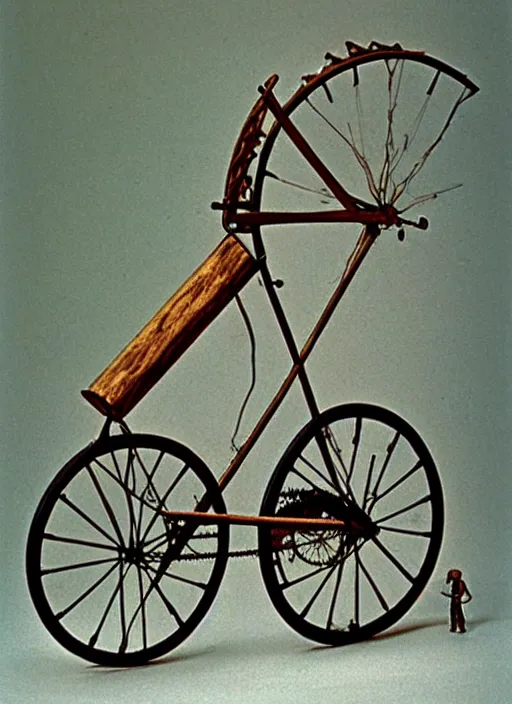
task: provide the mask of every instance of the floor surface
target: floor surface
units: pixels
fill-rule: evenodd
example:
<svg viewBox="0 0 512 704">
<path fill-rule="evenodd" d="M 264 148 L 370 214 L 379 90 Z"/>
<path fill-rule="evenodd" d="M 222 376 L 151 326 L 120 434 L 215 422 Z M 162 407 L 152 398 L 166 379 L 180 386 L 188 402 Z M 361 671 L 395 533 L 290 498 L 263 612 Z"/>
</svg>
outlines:
<svg viewBox="0 0 512 704">
<path fill-rule="evenodd" d="M 113 670 L 90 665 L 68 654 L 52 641 L 40 625 L 35 613 L 28 633 L 4 637 L 0 662 L 0 704 L 69 704 L 126 702 L 221 703 L 248 702 L 256 704 L 298 704 L 323 700 L 348 704 L 399 704 L 403 703 L 502 704 L 511 701 L 512 671 L 510 665 L 511 621 L 498 621 L 483 617 L 473 617 L 466 635 L 452 635 L 448 630 L 444 610 L 437 617 L 421 618 L 416 608 L 393 630 L 369 642 L 338 649 L 319 647 L 301 638 L 287 628 L 273 611 L 259 581 L 256 561 L 241 561 L 231 564 L 213 609 L 199 629 L 178 649 L 165 658 L 146 667 L 127 670 Z M 440 598 L 440 608 L 447 604 Z"/>
</svg>

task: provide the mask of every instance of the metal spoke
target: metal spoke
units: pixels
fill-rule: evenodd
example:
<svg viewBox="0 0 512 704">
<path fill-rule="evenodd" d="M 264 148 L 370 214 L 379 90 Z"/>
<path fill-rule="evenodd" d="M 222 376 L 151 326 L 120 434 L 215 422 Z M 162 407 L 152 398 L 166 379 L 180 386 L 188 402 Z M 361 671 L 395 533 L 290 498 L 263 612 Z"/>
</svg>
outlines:
<svg viewBox="0 0 512 704">
<path fill-rule="evenodd" d="M 119 565 L 119 578 L 120 582 L 119 603 L 119 613 L 121 629 L 121 643 L 126 642 L 127 636 L 126 611 L 124 583 L 123 566 L 121 562 Z"/>
<path fill-rule="evenodd" d="M 184 621 L 179 614 L 177 610 L 169 600 L 167 596 L 164 593 L 160 585 L 160 584 L 155 585 L 155 589 L 164 604 L 169 612 L 175 619 L 179 627 L 183 626 L 185 622 Z"/>
<path fill-rule="evenodd" d="M 127 453 L 124 480 L 124 485 L 127 489 L 129 486 L 129 478 L 130 476 L 133 483 L 133 493 L 128 493 L 125 488 L 125 494 L 130 522 L 129 523 L 129 527 L 130 535 L 129 544 L 134 546 L 137 542 L 136 537 L 137 530 L 135 513 L 136 513 L 135 505 L 133 500 L 133 496 L 137 496 L 136 487 L 136 476 L 133 461 L 135 452 L 133 448 L 129 448 Z"/>
<path fill-rule="evenodd" d="M 359 625 L 360 619 L 360 574 L 359 547 L 354 550 L 355 571 L 354 584 L 354 620 L 355 624 Z"/>
<path fill-rule="evenodd" d="M 140 601 L 141 607 L 141 625 L 143 644 L 144 649 L 147 649 L 147 622 L 146 605 L 146 601 L 144 598 L 143 580 L 142 575 L 142 569 L 139 563 L 137 566 L 137 574 L 139 594 Z"/>
<path fill-rule="evenodd" d="M 307 460 L 301 455 L 296 459 L 300 459 L 303 462 L 329 486 L 333 490 L 337 491 L 337 487 L 329 480 Z M 291 472 L 299 477 L 313 489 L 318 490 L 318 485 L 316 484 L 299 470 L 294 466 Z"/>
<path fill-rule="evenodd" d="M 166 571 L 162 575 L 172 580 L 187 584 L 195 587 L 202 590 L 206 590 L 208 584 L 197 580 L 193 580 L 182 576 L 177 574 L 172 574 Z M 159 571 L 148 564 L 147 567 L 148 571 L 157 575 Z M 151 580 L 152 588 L 157 588 L 158 582 Z"/>
<path fill-rule="evenodd" d="M 122 653 L 126 652 L 131 631 L 140 613 L 142 612 L 142 625 L 141 625 L 143 634 L 144 648 L 147 648 L 146 641 L 147 636 L 146 627 L 146 614 L 145 610 L 146 604 L 149 594 L 152 590 L 151 586 L 144 595 L 141 574 L 141 569 L 139 565 L 137 565 L 137 575 L 139 595 L 139 602 L 133 613 L 131 618 L 127 625 L 119 647 L 119 652 Z M 150 580 L 151 585 L 153 585 L 151 578 Z"/>
<path fill-rule="evenodd" d="M 335 566 L 331 567 L 328 572 L 325 576 L 320 584 L 317 588 L 312 596 L 309 601 L 300 613 L 301 617 L 305 617 L 309 612 L 324 588 L 336 568 L 336 564 Z"/>
<path fill-rule="evenodd" d="M 405 507 L 378 519 L 379 520 L 374 521 L 376 525 L 380 526 L 383 522 L 395 517 L 403 514 L 410 511 L 415 508 L 430 501 L 432 497 L 428 494 L 421 498 Z"/>
<path fill-rule="evenodd" d="M 355 557 L 357 564 L 365 576 L 381 606 L 385 611 L 388 611 L 390 607 L 377 585 L 375 581 L 372 577 L 370 573 L 363 563 L 360 557 L 360 552 L 358 549 L 355 553 Z"/>
<path fill-rule="evenodd" d="M 120 569 L 120 578 L 107 603 L 104 611 L 96 629 L 87 644 L 91 647 L 95 646 L 98 640 L 100 634 L 120 589 L 123 584 L 131 565 L 128 565 L 123 575 L 122 569 Z M 121 652 L 121 644 L 118 652 Z"/>
<path fill-rule="evenodd" d="M 100 525 L 93 520 L 81 509 L 63 493 L 60 495 L 59 499 L 70 508 L 86 522 L 115 545 L 117 544 L 113 537 L 106 532 Z"/>
<path fill-rule="evenodd" d="M 338 569 L 335 583 L 331 600 L 330 605 L 326 626 L 329 631 L 332 628 L 335 608 L 342 577 L 344 565 L 345 564 L 342 560 L 337 567 Z"/>
<path fill-rule="evenodd" d="M 372 541 L 396 568 L 409 582 L 413 583 L 415 578 L 402 564 L 383 544 L 377 537 L 373 537 Z"/>
<path fill-rule="evenodd" d="M 169 540 L 168 533 L 165 529 L 164 531 L 155 536 L 148 540 L 143 538 L 143 543 L 144 547 L 147 552 L 150 548 L 153 552 L 161 548 L 167 544 Z"/>
<path fill-rule="evenodd" d="M 120 487 L 123 493 L 126 503 L 129 521 L 129 537 L 128 544 L 134 544 L 134 533 L 133 528 L 135 516 L 132 496 L 138 499 L 134 490 L 129 488 L 128 481 L 129 469 L 132 452 L 132 448 L 127 448 L 127 452 L 126 469 L 124 473 L 124 479 L 115 453 L 111 450 L 110 454 L 116 473 L 115 474 L 103 463 L 96 457 L 93 461 L 97 465 L 113 479 Z M 134 485 L 136 479 L 132 476 Z"/>
<path fill-rule="evenodd" d="M 361 437 L 362 427 L 362 418 L 358 416 L 355 420 L 355 424 L 354 435 L 352 441 L 353 448 L 350 462 L 350 466 L 347 479 L 347 487 L 351 488 L 350 487 L 350 482 L 352 478 L 354 471 Z"/>
<path fill-rule="evenodd" d="M 118 564 L 116 560 L 109 570 L 100 578 L 64 609 L 59 612 L 55 615 L 58 620 L 60 620 L 72 611 L 79 604 L 99 587 L 112 573 Z"/>
<path fill-rule="evenodd" d="M 154 514 L 148 523 L 142 537 L 142 541 L 145 542 L 150 531 L 153 527 L 155 523 L 161 515 L 161 511 L 165 508 L 167 499 L 189 469 L 189 465 L 185 463 L 174 480 L 167 489 L 158 503 L 158 505 L 154 507 Z"/>
<path fill-rule="evenodd" d="M 342 451 L 336 439 L 334 432 L 330 426 L 326 426 L 324 430 L 324 434 L 326 438 L 328 446 L 338 461 L 344 474 L 340 472 L 334 462 L 332 465 L 336 473 L 336 475 L 344 486 L 349 496 L 356 502 L 354 494 L 350 485 L 350 481 L 352 477 L 353 469 L 352 461 L 350 468 L 348 471 L 342 456 Z M 337 486 L 335 490 L 339 491 L 341 487 Z"/>
<path fill-rule="evenodd" d="M 418 459 L 415 465 L 407 472 L 384 491 L 381 494 L 374 496 L 373 506 L 384 497 L 393 491 L 405 481 L 418 471 L 423 465 L 422 461 Z"/>
<path fill-rule="evenodd" d="M 143 473 L 146 477 L 147 483 L 143 490 L 140 493 L 141 499 L 148 490 L 153 491 L 156 497 L 158 497 L 158 493 L 153 483 L 154 476 L 158 468 L 165 453 L 164 452 L 160 452 L 150 472 L 148 473 L 139 452 L 135 452 L 136 458 Z M 143 514 L 145 504 L 142 500 L 139 505 L 139 510 L 138 521 L 136 522 L 137 528 L 137 538 L 139 542 L 141 539 L 141 533 Z M 147 528 L 144 535 L 148 534 Z M 148 501 L 152 502 L 149 498 Z M 154 514 L 152 518 L 155 518 Z"/>
<path fill-rule="evenodd" d="M 417 536 L 420 537 L 431 538 L 433 532 L 429 531 L 424 531 L 391 527 L 381 526 L 381 530 L 405 535 Z"/>
<path fill-rule="evenodd" d="M 289 581 L 286 576 L 284 577 L 286 582 L 280 585 L 283 591 L 316 576 L 321 573 L 330 568 L 330 566 L 323 566 L 307 574 Z"/>
<path fill-rule="evenodd" d="M 369 495 L 369 491 L 371 484 L 376 459 L 376 455 L 373 453 L 370 459 L 370 464 L 367 475 L 366 482 L 363 494 L 362 503 L 363 510 L 366 510 L 366 506 L 368 501 Z"/>
<path fill-rule="evenodd" d="M 44 533 L 42 537 L 46 540 L 68 544 L 79 546 L 98 548 L 98 549 L 118 552 L 118 545 L 108 545 L 87 540 L 75 538 L 71 538 L 57 535 L 50 533 Z"/>
<path fill-rule="evenodd" d="M 102 564 L 108 564 L 114 562 L 117 564 L 120 560 L 117 558 L 103 558 L 105 559 L 92 560 L 79 563 L 73 563 L 68 565 L 64 565 L 59 567 L 49 568 L 43 568 L 40 572 L 41 576 L 46 576 L 52 574 L 71 571 L 84 568 L 95 566 Z"/>
<path fill-rule="evenodd" d="M 336 200 L 334 196 L 324 187 L 317 189 L 311 188 L 297 182 L 281 177 L 274 173 L 267 170 L 265 175 L 283 184 L 297 189 L 306 192 L 321 196 L 321 197 Z"/>
<path fill-rule="evenodd" d="M 125 545 L 121 530 L 120 528 L 114 512 L 100 484 L 98 479 L 92 469 L 90 464 L 86 466 L 88 474 L 94 486 L 106 513 L 119 540 L 119 544 L 124 547 Z"/>
<path fill-rule="evenodd" d="M 386 471 L 397 444 L 400 437 L 400 433 L 401 432 L 397 431 L 393 439 L 388 445 L 385 457 L 377 478 L 376 482 L 373 488 L 370 493 L 371 496 L 374 497 L 368 509 L 368 514 L 371 513 L 375 504 L 375 496 L 377 496 L 379 487 L 384 475 Z"/>
</svg>

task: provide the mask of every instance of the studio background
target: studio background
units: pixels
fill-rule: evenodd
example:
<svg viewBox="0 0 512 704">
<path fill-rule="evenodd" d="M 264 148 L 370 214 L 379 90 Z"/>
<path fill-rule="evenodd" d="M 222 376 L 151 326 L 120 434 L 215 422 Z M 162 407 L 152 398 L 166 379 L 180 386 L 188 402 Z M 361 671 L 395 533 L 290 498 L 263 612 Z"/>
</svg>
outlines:
<svg viewBox="0 0 512 704">
<path fill-rule="evenodd" d="M 326 51 L 342 53 L 347 39 L 367 45 L 372 39 L 427 51 L 466 72 L 482 89 L 461 111 L 436 164 L 445 181 L 463 181 L 464 187 L 423 208 L 432 225 L 426 234 L 411 232 L 405 243 L 382 236 L 308 366 L 322 406 L 358 399 L 394 408 L 418 429 L 436 458 L 446 494 L 446 537 L 430 593 L 410 618 L 445 619 L 448 604 L 436 594 L 448 567 L 461 566 L 475 597 L 469 612 L 475 628 L 444 660 L 446 678 L 436 677 L 439 694 L 467 701 L 498 701 L 506 668 L 491 652 L 505 653 L 511 614 L 510 331 L 510 78 L 510 9 L 506 1 L 489 7 L 472 0 L 405 2 L 258 1 L 174 2 L 125 0 L 33 2 L 1 3 L 2 218 L 0 267 L 1 549 L 1 702 L 18 702 L 22 691 L 43 702 L 51 685 L 57 702 L 77 691 L 81 701 L 112 701 L 125 686 L 137 686 L 136 671 L 114 680 L 66 654 L 47 636 L 29 601 L 23 573 L 24 543 L 39 498 L 59 467 L 101 429 L 101 418 L 78 395 L 216 246 L 222 234 L 219 215 L 208 208 L 211 201 L 221 199 L 231 149 L 260 84 L 273 72 L 281 76 L 276 93 L 283 102 L 295 89 L 302 74 L 319 69 Z M 446 649 L 445 625 L 375 644 L 322 655 L 280 623 L 263 592 L 255 562 L 230 566 L 213 613 L 176 655 L 187 657 L 186 674 L 172 662 L 137 673 L 150 689 L 139 701 L 152 701 L 172 681 L 185 701 L 237 698 L 231 662 L 258 674 L 252 701 L 302 701 L 307 692 L 350 683 L 350 701 L 365 701 L 370 688 L 396 702 L 417 682 L 418 701 L 432 701 L 431 669 L 415 669 Z M 134 429 L 169 435 L 193 447 L 218 476 L 231 457 L 230 436 L 249 381 L 248 337 L 233 305 L 209 329 L 129 418 Z M 284 298 L 300 338 L 306 335 L 343 264 L 345 230 L 319 245 L 308 232 L 268 245 L 273 274 L 285 280 Z M 226 494 L 232 511 L 257 511 L 270 471 L 306 417 L 299 392 L 295 392 Z M 287 370 L 261 288 L 254 281 L 243 292 L 258 335 L 258 387 L 243 425 L 247 431 Z M 234 533 L 233 544 L 253 544 L 256 535 L 249 529 Z M 278 672 L 263 657 L 264 651 L 284 660 Z M 292 686 L 298 672 L 312 674 L 298 690 Z M 205 659 L 213 658 L 210 679 L 202 681 Z"/>
</svg>

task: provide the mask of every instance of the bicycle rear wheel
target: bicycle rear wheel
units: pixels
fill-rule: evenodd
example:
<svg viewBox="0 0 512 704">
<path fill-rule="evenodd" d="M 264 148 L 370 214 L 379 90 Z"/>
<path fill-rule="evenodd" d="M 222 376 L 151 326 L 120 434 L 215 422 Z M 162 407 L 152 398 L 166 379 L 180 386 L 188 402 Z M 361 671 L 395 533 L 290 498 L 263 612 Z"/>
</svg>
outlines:
<svg viewBox="0 0 512 704">
<path fill-rule="evenodd" d="M 196 628 L 210 607 L 221 583 L 228 557 L 229 528 L 227 524 L 209 528 L 196 526 L 178 557 L 157 577 L 163 555 L 172 537 L 172 526 L 162 518 L 162 509 L 193 510 L 197 500 L 207 492 L 214 512 L 226 513 L 225 505 L 215 479 L 203 461 L 185 446 L 164 437 L 126 434 L 98 440 L 72 458 L 57 475 L 41 500 L 30 528 L 26 553 L 26 573 L 33 603 L 46 628 L 63 647 L 86 660 L 106 666 L 135 666 L 161 656 L 177 646 Z"/>
<path fill-rule="evenodd" d="M 319 72 L 303 77 L 302 85 L 283 107 L 283 111 L 315 154 L 343 187 L 354 202 L 343 202 L 344 207 L 369 211 L 391 207 L 401 214 L 457 186 L 461 183 L 439 181 L 439 170 L 427 178 L 427 165 L 436 160 L 439 146 L 463 103 L 478 91 L 477 86 L 458 70 L 424 52 L 403 50 L 399 45 L 388 47 L 372 42 L 367 49 L 347 41 L 348 56 L 342 58 L 326 54 L 327 63 Z M 290 138 L 277 119 L 271 126 L 260 153 L 252 187 L 238 206 L 251 212 L 292 212 L 300 214 L 294 224 L 301 224 L 300 213 L 340 209 L 339 199 Z"/>
<path fill-rule="evenodd" d="M 320 532 L 259 528 L 259 543 L 261 572 L 270 598 L 281 617 L 295 630 L 306 638 L 330 645 L 343 645 L 368 638 L 388 628 L 405 615 L 422 593 L 434 569 L 441 546 L 443 529 L 443 505 L 442 488 L 434 462 L 424 442 L 408 423 L 391 411 L 368 404 L 347 404 L 329 409 L 305 426 L 292 442 L 275 469 L 262 502 L 261 514 L 343 520 L 348 516 L 344 496 L 361 508 L 376 528 L 365 535 L 352 529 L 331 529 Z M 319 438 L 325 443 L 335 477 L 331 472 L 319 447 Z"/>
</svg>

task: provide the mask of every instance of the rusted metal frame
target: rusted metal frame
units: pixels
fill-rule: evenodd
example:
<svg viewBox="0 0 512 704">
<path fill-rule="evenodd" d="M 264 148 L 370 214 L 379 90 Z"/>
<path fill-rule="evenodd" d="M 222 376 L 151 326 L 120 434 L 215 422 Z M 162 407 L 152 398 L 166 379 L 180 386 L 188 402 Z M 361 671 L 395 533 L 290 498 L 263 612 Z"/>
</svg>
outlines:
<svg viewBox="0 0 512 704">
<path fill-rule="evenodd" d="M 423 52 L 398 48 L 387 48 L 383 44 L 382 48 L 362 50 L 343 58 L 334 57 L 331 53 L 325 56 L 331 60 L 331 64 L 326 64 L 320 71 L 304 78 L 304 83 L 280 110 L 287 116 L 301 100 L 304 94 L 309 95 L 316 87 L 319 82 L 323 83 L 334 75 L 350 70 L 356 71 L 359 66 L 381 60 L 405 60 L 409 59 L 427 65 L 436 70 L 445 74 L 464 85 L 473 96 L 480 90 L 478 86 L 459 70 L 442 61 Z M 272 109 L 267 98 L 279 79 L 276 75 L 272 75 L 265 83 L 264 88 L 260 90 L 262 97 L 255 105 L 246 121 L 243 128 L 228 172 L 229 176 L 226 185 L 227 202 L 231 207 L 235 206 L 243 207 L 250 204 L 246 203 L 237 203 L 239 192 L 232 186 L 231 181 L 236 181 L 237 187 L 244 180 L 239 177 L 240 166 L 236 162 L 243 156 L 250 153 L 250 160 L 254 159 L 252 149 L 258 145 L 257 137 L 263 121 L 262 100 Z M 357 203 L 358 199 L 348 194 L 350 200 Z M 253 136 L 257 138 L 251 142 L 248 138 Z M 279 123 L 283 124 L 282 120 L 278 119 Z M 247 168 L 242 169 L 246 174 Z M 272 111 L 277 118 L 276 112 Z"/>
<path fill-rule="evenodd" d="M 255 226 L 286 224 L 329 223 L 346 223 L 375 224 L 385 226 L 393 225 L 396 218 L 392 217 L 393 213 L 376 209 L 372 211 L 351 209 L 347 210 L 312 211 L 308 212 L 292 211 L 287 212 L 273 211 L 240 212 L 231 217 L 231 222 L 242 228 L 248 228 Z"/>
<path fill-rule="evenodd" d="M 219 488 L 223 491 L 233 479 L 241 465 L 255 444 L 286 396 L 293 382 L 298 375 L 312 419 L 319 416 L 319 409 L 305 367 L 305 363 L 352 279 L 379 231 L 377 224 L 365 228 L 351 258 L 351 265 L 347 267 L 339 283 L 301 352 L 299 353 L 290 327 L 276 292 L 267 266 L 264 245 L 259 229 L 252 232 L 256 255 L 261 264 L 260 271 L 266 291 L 293 362 L 293 366 L 276 394 L 252 431 L 219 480 Z M 350 205 L 355 220 L 362 212 L 356 209 L 356 201 L 338 182 L 313 151 L 283 111 L 272 91 L 272 84 L 262 90 L 262 95 L 277 120 L 306 159 L 344 206 Z M 317 437 L 317 444 L 331 478 L 339 490 L 343 493 L 325 438 L 320 433 Z M 361 253 L 356 253 L 362 237 L 365 243 Z"/>
<path fill-rule="evenodd" d="M 229 484 L 285 398 L 294 381 L 302 370 L 307 359 L 360 266 L 379 232 L 378 228 L 364 228 L 339 283 L 328 302 L 316 325 L 308 338 L 299 355 L 299 359 L 292 367 L 280 388 L 264 412 L 253 430 L 233 459 L 218 482 L 221 492 Z M 195 510 L 179 529 L 177 534 L 169 541 L 169 545 L 161 559 L 158 569 L 144 598 L 144 603 L 159 583 L 172 561 L 179 555 L 194 532 L 197 519 L 194 520 L 194 513 L 201 514 L 208 512 L 211 504 L 207 491 L 197 503 Z M 366 514 L 355 505 L 351 504 L 350 521 L 365 527 L 369 521 Z M 327 453 L 328 468 L 332 463 L 325 439 L 320 433 L 317 438 L 322 454 Z M 259 234 L 255 234 L 255 244 L 261 257 L 264 253 L 263 243 Z M 267 292 L 278 301 L 271 281 Z M 270 277 L 267 266 L 262 266 L 262 275 Z M 336 485 L 340 484 L 335 473 Z"/>
<path fill-rule="evenodd" d="M 241 465 L 265 429 L 285 398 L 294 381 L 298 376 L 311 417 L 318 417 L 319 409 L 308 377 L 296 343 L 289 324 L 276 291 L 264 256 L 260 261 L 260 274 L 270 302 L 287 348 L 292 360 L 292 366 L 286 378 L 255 426 L 219 480 L 219 487 L 222 492 L 233 479 Z M 260 237 L 257 249 L 260 253 L 264 251 L 262 241 Z"/>
<path fill-rule="evenodd" d="M 256 425 L 219 480 L 219 488 L 222 492 L 232 480 L 283 401 L 300 371 L 304 371 L 304 365 L 337 306 L 378 235 L 378 230 L 364 228 L 339 283 L 324 309 L 317 323 L 299 354 L 299 359 L 292 367 L 280 388 L 264 412 Z M 190 512 L 188 519 L 175 538 L 170 544 L 163 557 L 154 582 L 158 583 L 172 561 L 181 551 L 193 533 L 198 519 L 194 519 L 194 514 L 202 515 L 210 509 L 210 499 L 206 492 L 198 502 L 194 512 Z M 320 432 L 316 439 L 326 465 L 342 494 L 343 490 L 340 486 L 325 439 Z M 364 528 L 368 525 L 368 519 L 365 513 L 354 504 L 350 504 L 350 522 Z M 260 237 L 256 237 L 259 251 L 264 247 Z M 168 513 L 167 516 L 170 521 L 173 514 Z M 263 266 L 262 271 L 269 271 Z M 290 525 L 295 525 L 293 519 Z M 245 525 L 255 525 L 253 522 Z M 245 520 L 252 520 L 248 516 Z M 273 287 L 267 291 L 272 292 Z"/>
<path fill-rule="evenodd" d="M 313 416 L 319 412 L 310 382 L 304 368 L 304 360 L 300 361 L 300 356 L 290 327 L 276 292 L 266 261 L 266 255 L 262 239 L 259 233 L 253 235 L 256 257 L 259 261 L 262 280 L 290 354 L 294 363 L 286 378 L 254 428 L 240 448 L 218 481 L 218 485 L 221 492 L 225 489 L 235 476 L 248 455 L 282 403 L 296 378 L 300 375 L 301 382 L 308 406 Z M 171 563 L 181 552 L 195 530 L 193 514 L 207 513 L 211 504 L 210 495 L 206 491 L 196 504 L 191 520 L 179 529 L 179 532 L 170 543 L 163 556 L 153 582 L 148 593 L 156 586 Z"/>
<path fill-rule="evenodd" d="M 378 229 L 364 228 L 347 266 L 337 286 L 326 305 L 318 321 L 313 329 L 284 381 L 251 433 L 241 447 L 219 480 L 219 488 L 223 491 L 234 477 L 243 462 L 278 409 L 285 398 L 294 380 L 300 375 L 301 381 L 305 380 L 306 388 L 311 388 L 305 369 L 305 364 L 352 280 L 378 235 Z M 324 437 L 320 433 L 317 438 L 320 451 L 333 480 L 342 492 L 338 478 Z M 267 290 L 271 303 L 278 302 L 277 310 L 281 309 L 277 296 L 271 283 Z M 262 275 L 268 271 L 265 266 L 261 268 Z M 288 328 L 286 319 L 285 323 Z"/>
<path fill-rule="evenodd" d="M 341 204 L 349 211 L 358 211 L 357 199 L 346 190 L 319 157 L 292 122 L 279 103 L 273 92 L 272 86 L 270 85 L 259 89 L 266 104 L 282 128 L 287 134 L 295 146 Z"/>
<path fill-rule="evenodd" d="M 298 376 L 302 389 L 311 417 L 314 418 L 319 415 L 319 408 L 314 395 L 313 389 L 306 372 L 304 364 L 300 358 L 299 350 L 289 323 L 278 295 L 272 279 L 271 274 L 266 263 L 266 255 L 260 262 L 260 272 L 265 289 L 282 335 L 291 358 L 293 364 L 298 366 Z M 257 251 L 264 251 L 264 244 L 260 236 L 260 246 L 254 248 Z"/>
<path fill-rule="evenodd" d="M 269 271 L 266 262 L 266 256 L 262 240 L 258 232 L 258 236 L 254 238 L 256 258 L 259 260 L 261 276 L 270 301 L 278 320 L 279 325 L 294 364 L 278 391 L 252 431 L 240 448 L 218 481 L 218 485 L 221 492 L 225 489 L 232 480 L 285 398 L 295 379 L 300 375 L 302 386 L 310 412 L 317 415 L 319 412 L 310 382 L 307 376 L 296 345 L 293 335 L 278 297 Z M 195 530 L 194 514 L 207 513 L 211 505 L 210 495 L 206 491 L 196 504 L 190 519 L 180 528 L 178 533 L 170 542 L 162 558 L 153 582 L 148 591 L 151 592 L 159 582 L 172 561 L 179 555 Z M 165 512 L 161 514 L 166 517 Z"/>
<path fill-rule="evenodd" d="M 240 449 L 219 481 L 221 490 L 229 483 L 284 399 L 288 391 L 329 320 L 331 316 L 378 234 L 378 227 L 365 227 L 359 241 L 362 246 L 347 267 L 336 289 L 299 355 L 301 364 L 294 364 L 277 393 L 263 414 L 252 432 Z M 328 75 L 338 73 L 351 68 L 357 69 L 360 65 L 381 59 L 403 59 L 412 58 L 444 72 L 464 85 L 474 94 L 480 89 L 459 71 L 438 60 L 418 52 L 400 50 L 370 51 L 366 54 L 351 56 L 327 66 L 297 91 L 283 108 L 289 113 L 301 99 L 303 94 L 309 95 L 319 81 L 323 82 Z M 193 520 L 190 520 L 168 548 L 162 558 L 154 580 L 146 594 L 144 601 L 160 580 L 175 556 L 179 554 L 194 531 Z M 349 209 L 360 207 L 361 203 L 344 189 L 320 162 L 322 172 L 330 180 L 336 191 L 335 196 Z M 207 492 L 196 505 L 197 513 L 206 512 L 211 507 Z M 260 235 L 253 232 L 258 258 L 264 258 L 264 250 Z M 291 123 L 275 99 L 279 114 L 283 116 L 288 127 Z M 306 151 L 315 161 L 316 156 L 304 140 L 302 146 L 306 145 Z M 261 271 L 268 271 L 265 265 Z M 273 286 L 269 286 L 268 293 L 272 290 Z"/>
<path fill-rule="evenodd" d="M 310 354 L 333 314 L 340 301 L 354 277 L 380 232 L 379 228 L 374 228 L 364 227 L 352 256 L 336 288 L 324 309 L 318 321 L 304 345 L 300 355 L 301 360 L 305 361 Z"/>
<path fill-rule="evenodd" d="M 289 347 L 294 365 L 290 373 L 296 368 L 312 417 L 318 417 L 319 411 L 310 383 L 305 371 L 305 362 L 326 326 L 343 295 L 379 231 L 378 224 L 388 226 L 397 220 L 397 211 L 389 208 L 376 213 L 374 207 L 368 212 L 361 211 L 361 202 L 346 191 L 316 154 L 283 110 L 273 93 L 273 85 L 266 84 L 260 91 L 265 102 L 276 119 L 277 124 L 282 128 L 306 160 L 340 202 L 348 210 L 335 213 L 341 222 L 346 216 L 346 222 L 358 222 L 360 214 L 363 223 L 367 220 L 368 226 L 364 228 L 362 235 L 351 256 L 341 280 L 297 359 L 295 355 L 295 345 Z M 341 495 L 345 494 L 332 459 L 326 439 L 321 432 L 316 437 L 316 442 L 329 476 Z M 271 223 L 274 214 L 252 212 L 247 214 L 241 214 L 242 218 L 254 219 L 253 237 L 257 255 L 264 255 L 264 247 L 258 225 Z M 289 327 L 269 277 L 265 285 L 285 339 Z M 229 483 L 240 467 L 236 457 L 218 482 L 221 490 Z M 308 222 L 307 214 L 299 213 L 289 221 L 296 222 Z M 287 214 L 277 214 L 276 221 L 286 222 Z M 267 411 L 272 411 L 272 402 Z M 359 519 L 364 518 L 359 510 Z M 357 252 L 362 243 L 362 251 Z M 247 448 L 247 454 L 253 446 Z M 238 225 L 241 222 L 237 215 Z M 246 449 L 243 445 L 241 451 Z"/>
<path fill-rule="evenodd" d="M 332 60 L 336 58 L 329 54 L 332 63 L 324 66 L 318 74 L 313 74 L 305 84 L 297 90 L 285 107 L 286 109 L 291 103 L 295 104 L 301 97 L 304 92 L 310 93 L 312 89 L 311 85 L 316 83 L 317 79 L 322 81 L 334 74 L 340 73 L 350 69 L 356 70 L 359 66 L 381 60 L 405 60 L 409 59 L 429 66 L 449 76 L 463 85 L 474 95 L 479 91 L 479 87 L 461 71 L 440 60 L 421 51 L 402 49 L 383 49 L 361 53 L 338 60 Z"/>
<path fill-rule="evenodd" d="M 291 124 L 288 117 L 300 103 L 312 93 L 318 86 L 323 84 L 333 77 L 348 70 L 356 72 L 359 66 L 381 60 L 405 60 L 409 59 L 427 65 L 459 82 L 469 90 L 468 98 L 478 92 L 479 88 L 463 73 L 438 59 L 425 54 L 424 52 L 399 49 L 373 50 L 336 60 L 324 66 L 318 73 L 305 77 L 304 83 L 290 98 L 282 107 L 272 94 L 273 100 L 267 101 L 270 109 L 276 116 L 276 109 L 282 119 L 277 118 L 266 139 L 259 157 L 267 155 L 272 147 L 278 132 L 282 126 L 286 129 L 282 121 L 283 117 L 286 124 Z M 375 204 L 367 203 L 349 193 L 343 188 L 349 203 L 366 211 L 375 211 Z M 236 223 L 239 217 L 241 223 L 246 217 L 246 213 L 230 214 L 230 220 Z M 251 203 L 251 213 L 258 213 L 259 203 Z M 266 88 L 261 89 L 263 97 L 270 96 L 271 91 Z M 238 203 L 239 208 L 247 207 L 247 203 Z"/>
<path fill-rule="evenodd" d="M 265 135 L 263 131 L 263 124 L 267 111 L 267 106 L 261 96 L 251 110 L 241 130 L 233 151 L 232 157 L 228 168 L 224 192 L 223 204 L 214 203 L 211 207 L 223 209 L 223 225 L 226 230 L 230 230 L 231 217 L 234 210 L 238 207 L 244 205 L 244 196 L 246 189 L 251 186 L 247 174 L 250 164 L 257 155 L 257 149 Z M 278 76 L 274 74 L 265 81 L 265 87 L 274 87 L 278 80 Z"/>
<path fill-rule="evenodd" d="M 218 514 L 205 512 L 171 511 L 164 511 L 162 516 L 171 521 L 182 521 L 205 525 L 219 525 L 223 523 L 251 526 L 268 526 L 272 528 L 300 528 L 310 531 L 314 531 L 328 529 L 345 528 L 346 530 L 347 525 L 345 521 L 334 519 L 322 519 L 291 517 L 271 516 L 263 516 L 232 514 Z"/>
</svg>

